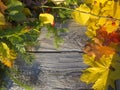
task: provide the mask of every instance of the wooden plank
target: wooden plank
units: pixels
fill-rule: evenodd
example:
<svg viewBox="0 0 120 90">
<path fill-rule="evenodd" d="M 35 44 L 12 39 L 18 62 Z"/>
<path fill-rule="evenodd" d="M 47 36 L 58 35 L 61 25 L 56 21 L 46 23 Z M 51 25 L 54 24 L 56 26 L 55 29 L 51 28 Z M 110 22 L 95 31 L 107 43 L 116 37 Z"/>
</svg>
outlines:
<svg viewBox="0 0 120 90">
<path fill-rule="evenodd" d="M 36 90 L 84 90 L 91 90 L 90 85 L 87 85 L 79 80 L 81 74 L 83 69 L 85 69 L 86 65 L 82 63 L 82 53 L 72 52 L 70 53 L 36 53 L 35 56 L 36 59 L 32 65 L 28 65 L 23 62 L 21 62 L 21 59 L 18 60 L 17 65 L 19 68 L 20 72 L 22 72 L 22 73 L 19 77 L 21 81 L 30 85 L 34 87 L 35 89 Z M 12 90 L 11 88 L 10 90 Z"/>
<path fill-rule="evenodd" d="M 117 79 L 115 83 L 116 87 L 116 90 L 120 90 L 120 79 L 118 81 Z"/>
<path fill-rule="evenodd" d="M 83 70 L 87 67 L 84 63 L 83 65 L 82 56 L 83 53 L 81 53 L 85 43 L 88 38 L 85 36 L 85 32 L 86 28 L 76 23 L 72 20 L 71 20 L 64 24 L 59 24 L 58 22 L 56 26 L 59 28 L 65 27 L 69 29 L 69 32 L 67 33 L 62 34 L 63 39 L 64 37 L 65 43 L 57 50 L 56 50 L 53 44 L 53 38 L 49 39 L 46 39 L 45 34 L 46 36 L 46 30 L 44 29 L 43 28 L 42 33 L 38 39 L 40 42 L 41 43 L 37 46 L 39 47 L 32 48 L 31 51 L 33 51 L 35 55 L 35 60 L 32 65 L 29 65 L 25 64 L 25 62 L 21 60 L 21 58 L 17 60 L 17 64 L 16 62 L 18 68 L 21 73 L 19 76 L 16 76 L 24 83 L 26 83 L 34 87 L 35 89 L 36 90 L 89 90 L 91 89 L 91 85 L 87 85 L 79 80 L 81 73 L 82 75 L 82 70 Z M 10 82 L 9 89 L 7 90 L 25 90 L 14 83 Z M 116 90 L 119 90 L 120 88 L 119 81 L 117 81 L 116 84 Z M 110 86 L 108 89 L 109 90 L 113 90 Z"/>
<path fill-rule="evenodd" d="M 70 20 L 64 24 L 57 23 L 56 26 L 56 27 L 61 28 L 66 28 L 70 31 L 69 32 L 62 34 L 61 33 L 61 37 L 64 39 L 64 43 L 60 46 L 58 50 L 62 51 L 66 50 L 70 51 L 68 50 L 73 51 L 71 50 L 76 51 L 74 50 L 82 51 L 82 50 L 87 39 L 88 39 L 85 34 L 86 28 L 86 27 L 81 26 L 73 21 L 74 20 Z M 47 30 L 45 29 L 46 28 L 42 29 L 40 37 L 38 38 L 39 44 L 38 46 L 32 49 L 32 51 L 49 51 L 53 50 L 51 51 L 56 51 L 56 47 L 55 49 L 53 42 L 53 38 L 48 39 L 46 38 L 46 34 Z"/>
<path fill-rule="evenodd" d="M 31 65 L 24 64 L 26 63 L 20 60 L 22 59 L 18 59 L 17 64 L 17 66 L 22 74 L 17 77 L 23 82 L 29 84 L 35 88 L 35 90 L 84 90 L 89 90 L 91 89 L 90 85 L 87 85 L 79 80 L 79 78 L 82 72 L 82 70 L 86 68 L 87 67 L 82 61 L 82 50 L 87 39 L 86 35 L 85 37 L 85 32 L 86 28 L 81 26 L 73 21 L 74 20 L 71 20 L 64 24 L 59 24 L 58 22 L 56 26 L 59 28 L 65 27 L 69 29 L 69 32 L 67 33 L 62 34 L 62 38 L 63 37 L 65 41 L 63 45 L 62 44 L 58 50 L 56 50 L 53 44 L 53 38 L 49 39 L 46 39 L 45 34 L 46 36 L 46 30 L 44 29 L 43 28 L 42 33 L 38 39 L 40 42 L 39 46 L 31 49 L 31 51 L 33 51 L 35 55 L 35 60 L 33 64 Z M 8 90 L 15 90 L 15 88 L 18 88 L 18 86 L 14 85 Z M 24 90 L 19 87 L 19 88 L 18 90 Z"/>
</svg>

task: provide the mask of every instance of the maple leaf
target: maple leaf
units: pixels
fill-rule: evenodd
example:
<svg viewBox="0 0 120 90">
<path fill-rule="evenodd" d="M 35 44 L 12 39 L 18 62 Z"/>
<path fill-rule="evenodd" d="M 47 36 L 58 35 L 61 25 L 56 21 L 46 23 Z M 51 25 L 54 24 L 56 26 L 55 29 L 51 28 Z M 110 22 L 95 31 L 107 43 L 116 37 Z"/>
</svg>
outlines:
<svg viewBox="0 0 120 90">
<path fill-rule="evenodd" d="M 119 21 L 117 20 L 107 20 L 104 26 L 105 28 L 106 26 L 106 31 L 109 33 L 111 33 L 115 31 L 119 28 Z"/>
<path fill-rule="evenodd" d="M 72 16 L 75 20 L 77 22 L 83 25 L 85 25 L 89 19 L 90 18 L 90 14 L 87 14 L 90 12 L 90 8 L 85 4 L 81 4 L 80 7 L 76 8 L 72 14 Z M 83 14 L 83 12 L 84 12 L 84 13 Z"/>
<path fill-rule="evenodd" d="M 107 0 L 106 2 L 101 9 L 101 12 L 102 16 L 113 16 L 113 12 L 114 0 Z"/>
<path fill-rule="evenodd" d="M 119 44 L 120 42 L 120 33 L 118 28 L 116 31 L 109 33 L 107 32 L 105 27 L 102 27 L 102 28 L 96 31 L 96 37 L 103 42 L 104 45 L 110 45 L 112 43 Z"/>
<path fill-rule="evenodd" d="M 94 0 L 92 4 L 92 8 L 91 13 L 97 15 L 99 14 L 101 8 L 100 7 L 100 1 L 98 0 Z M 92 17 L 94 16 L 92 15 L 91 15 Z"/>
<path fill-rule="evenodd" d="M 117 55 L 114 56 L 114 57 L 110 55 L 109 57 L 102 56 L 99 61 L 94 61 L 94 57 L 89 56 L 85 54 L 84 55 L 84 63 L 88 64 L 89 65 L 89 69 L 88 67 L 87 69 L 83 71 L 83 73 L 80 78 L 80 80 L 87 83 L 88 84 L 93 83 L 93 84 L 92 88 L 96 90 L 108 90 L 108 87 L 109 85 L 113 87 L 114 88 L 115 88 L 114 83 L 114 81 L 120 78 L 120 70 L 118 69 L 120 66 L 120 57 Z"/>
<path fill-rule="evenodd" d="M 114 2 L 113 15 L 114 18 L 120 19 L 120 1 L 118 2 Z"/>
<path fill-rule="evenodd" d="M 95 58 L 95 60 L 101 60 L 99 59 L 103 56 L 109 57 L 109 55 L 114 55 L 116 52 L 114 48 L 107 46 L 103 46 L 101 42 L 100 43 L 99 39 L 95 38 L 95 40 L 94 38 L 95 42 L 86 44 L 84 50 L 85 53 L 90 56 L 94 56 Z"/>
</svg>

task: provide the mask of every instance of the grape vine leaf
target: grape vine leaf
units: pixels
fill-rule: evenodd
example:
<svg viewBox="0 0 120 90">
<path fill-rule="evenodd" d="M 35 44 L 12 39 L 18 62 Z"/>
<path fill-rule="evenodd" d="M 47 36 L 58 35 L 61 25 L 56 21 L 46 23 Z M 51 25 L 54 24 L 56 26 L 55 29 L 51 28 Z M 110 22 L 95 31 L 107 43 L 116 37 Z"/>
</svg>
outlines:
<svg viewBox="0 0 120 90">
<path fill-rule="evenodd" d="M 96 90 L 108 90 L 108 87 L 109 85 L 113 87 L 114 88 L 115 88 L 114 83 L 115 80 L 120 79 L 120 70 L 118 69 L 120 66 L 120 59 L 119 55 L 110 55 L 110 57 L 108 57 L 102 56 L 99 61 L 95 61 L 94 58 L 94 56 L 92 57 L 85 54 L 84 53 L 83 59 L 84 57 L 84 63 L 88 64 L 89 65 L 89 69 L 88 67 L 87 69 L 83 71 L 83 73 L 80 78 L 80 80 L 87 83 L 88 84 L 93 83 L 93 84 L 92 88 Z"/>
</svg>

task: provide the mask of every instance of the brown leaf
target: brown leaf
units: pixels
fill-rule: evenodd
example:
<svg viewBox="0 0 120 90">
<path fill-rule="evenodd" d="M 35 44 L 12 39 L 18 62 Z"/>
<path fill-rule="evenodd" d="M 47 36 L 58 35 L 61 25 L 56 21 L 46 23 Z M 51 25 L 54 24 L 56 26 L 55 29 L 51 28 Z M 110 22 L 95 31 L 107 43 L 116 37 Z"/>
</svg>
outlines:
<svg viewBox="0 0 120 90">
<path fill-rule="evenodd" d="M 0 12 L 3 13 L 4 13 L 4 12 L 7 8 L 7 6 L 0 0 Z"/>
</svg>

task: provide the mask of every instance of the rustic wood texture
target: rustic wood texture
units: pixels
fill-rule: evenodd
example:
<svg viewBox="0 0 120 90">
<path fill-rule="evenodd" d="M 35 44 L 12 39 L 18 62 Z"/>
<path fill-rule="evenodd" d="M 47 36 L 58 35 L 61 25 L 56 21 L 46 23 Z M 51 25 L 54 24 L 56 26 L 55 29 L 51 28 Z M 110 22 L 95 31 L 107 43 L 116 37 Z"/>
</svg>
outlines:
<svg viewBox="0 0 120 90">
<path fill-rule="evenodd" d="M 57 51 L 67 51 L 65 50 L 70 51 L 82 51 L 82 50 L 87 39 L 86 35 L 85 34 L 86 28 L 82 26 L 81 26 L 73 21 L 74 20 L 70 20 L 68 21 L 64 24 L 60 24 L 58 23 L 57 22 L 56 27 L 61 28 L 67 28 L 68 30 L 68 32 L 66 33 L 62 33 L 61 36 L 64 40 L 64 42 L 59 48 L 58 50 L 57 48 Z M 38 46 L 30 50 L 35 51 L 56 51 L 56 49 L 54 46 L 53 42 L 53 38 L 47 39 L 46 36 L 46 32 L 45 28 L 41 30 L 41 34 L 39 38 L 38 37 L 39 44 Z"/>
<path fill-rule="evenodd" d="M 32 65 L 28 65 L 24 63 L 21 59 L 18 59 L 17 63 L 20 71 L 23 73 L 19 76 L 18 76 L 22 82 L 26 83 L 34 87 L 35 89 L 36 90 L 89 90 L 91 89 L 90 85 L 87 85 L 79 80 L 79 78 L 82 72 L 82 70 L 86 68 L 87 67 L 82 61 L 82 50 L 87 39 L 86 35 L 85 37 L 85 32 L 86 28 L 81 26 L 73 21 L 74 20 L 69 20 L 67 23 L 63 24 L 57 24 L 58 29 L 59 28 L 61 28 L 65 27 L 69 29 L 69 32 L 67 33 L 61 34 L 65 41 L 63 45 L 61 45 L 59 49 L 56 49 L 53 44 L 53 39 L 46 39 L 45 35 L 46 31 L 44 28 L 42 31 L 42 33 L 38 39 L 40 43 L 39 44 L 37 47 L 31 49 L 31 51 L 33 51 L 35 55 L 35 60 Z M 11 82 L 9 86 L 9 90 L 24 90 L 15 84 Z"/>
</svg>

